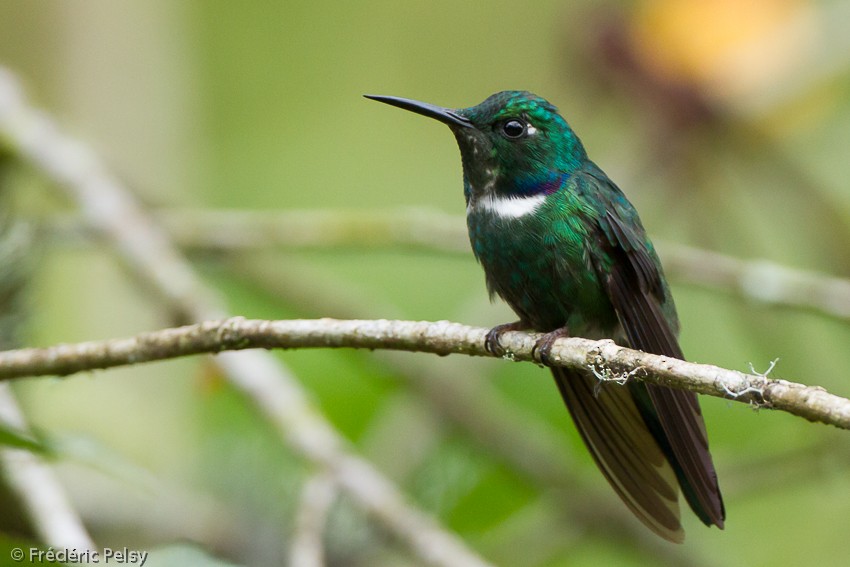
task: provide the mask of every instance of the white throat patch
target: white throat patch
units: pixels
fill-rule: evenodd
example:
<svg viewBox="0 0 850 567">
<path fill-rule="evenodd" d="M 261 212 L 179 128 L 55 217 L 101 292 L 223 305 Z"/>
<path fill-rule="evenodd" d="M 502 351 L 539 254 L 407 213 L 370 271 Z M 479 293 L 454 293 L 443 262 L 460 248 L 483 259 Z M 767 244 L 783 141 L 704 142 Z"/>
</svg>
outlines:
<svg viewBox="0 0 850 567">
<path fill-rule="evenodd" d="M 523 197 L 503 197 L 487 194 L 474 201 L 470 205 L 470 209 L 476 208 L 494 214 L 500 218 L 517 219 L 532 213 L 538 209 L 546 199 L 546 194 L 541 193 L 539 194 Z"/>
</svg>

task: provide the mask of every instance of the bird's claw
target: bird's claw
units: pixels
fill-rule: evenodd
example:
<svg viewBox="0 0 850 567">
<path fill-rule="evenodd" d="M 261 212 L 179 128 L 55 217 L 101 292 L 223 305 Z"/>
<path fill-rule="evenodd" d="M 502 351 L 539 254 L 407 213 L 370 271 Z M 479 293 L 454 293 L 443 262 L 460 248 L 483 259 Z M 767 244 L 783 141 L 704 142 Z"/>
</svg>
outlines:
<svg viewBox="0 0 850 567">
<path fill-rule="evenodd" d="M 570 336 L 568 327 L 562 327 L 551 332 L 544 334 L 536 343 L 532 349 L 532 357 L 536 358 L 541 363 L 550 367 L 553 361 L 551 357 L 551 351 L 555 342 L 561 338 Z"/>
<path fill-rule="evenodd" d="M 485 350 L 493 355 L 497 357 L 502 357 L 505 353 L 505 349 L 501 346 L 500 341 L 501 335 L 509 331 L 521 330 L 528 327 L 518 321 L 516 322 L 498 325 L 489 330 L 485 338 Z"/>
</svg>

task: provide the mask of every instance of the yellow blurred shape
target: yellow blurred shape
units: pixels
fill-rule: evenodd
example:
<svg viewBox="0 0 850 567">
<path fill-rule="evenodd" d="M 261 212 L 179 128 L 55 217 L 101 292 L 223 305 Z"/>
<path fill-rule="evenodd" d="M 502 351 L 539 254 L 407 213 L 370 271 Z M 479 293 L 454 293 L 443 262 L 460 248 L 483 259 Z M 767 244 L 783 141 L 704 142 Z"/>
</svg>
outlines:
<svg viewBox="0 0 850 567">
<path fill-rule="evenodd" d="M 728 101 L 735 97 L 752 97 L 775 84 L 811 56 L 817 35 L 817 13 L 811 2 L 803 0 L 646 0 L 638 5 L 634 18 L 632 40 L 640 58 L 658 74 L 680 82 L 688 82 L 701 87 L 710 96 Z"/>
</svg>

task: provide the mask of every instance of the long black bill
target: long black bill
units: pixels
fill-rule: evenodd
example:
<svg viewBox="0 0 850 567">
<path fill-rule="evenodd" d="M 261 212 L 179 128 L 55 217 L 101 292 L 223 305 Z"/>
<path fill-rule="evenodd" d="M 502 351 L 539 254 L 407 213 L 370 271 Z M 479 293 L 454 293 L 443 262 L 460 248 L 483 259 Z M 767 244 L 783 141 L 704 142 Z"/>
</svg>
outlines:
<svg viewBox="0 0 850 567">
<path fill-rule="evenodd" d="M 364 97 L 381 102 L 407 110 L 438 120 L 450 126 L 473 127 L 472 123 L 466 118 L 456 113 L 456 111 L 427 103 L 398 97 L 377 95 L 364 95 Z"/>
</svg>

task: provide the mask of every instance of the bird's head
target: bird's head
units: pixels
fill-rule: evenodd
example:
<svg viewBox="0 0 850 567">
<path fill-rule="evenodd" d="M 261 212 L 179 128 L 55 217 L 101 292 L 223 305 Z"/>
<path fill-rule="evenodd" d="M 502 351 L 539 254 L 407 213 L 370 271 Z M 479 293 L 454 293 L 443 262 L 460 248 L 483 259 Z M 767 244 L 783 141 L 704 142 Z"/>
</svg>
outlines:
<svg viewBox="0 0 850 567">
<path fill-rule="evenodd" d="M 450 109 L 414 100 L 387 96 L 365 95 L 369 98 L 433 118 L 448 125 L 456 137 L 462 156 L 464 172 L 468 192 L 481 193 L 490 191 L 511 195 L 537 192 L 542 183 L 573 171 L 586 159 L 586 153 L 580 141 L 553 105 L 541 97 L 525 91 L 505 91 L 494 94 L 476 106 L 460 109 Z"/>
</svg>

